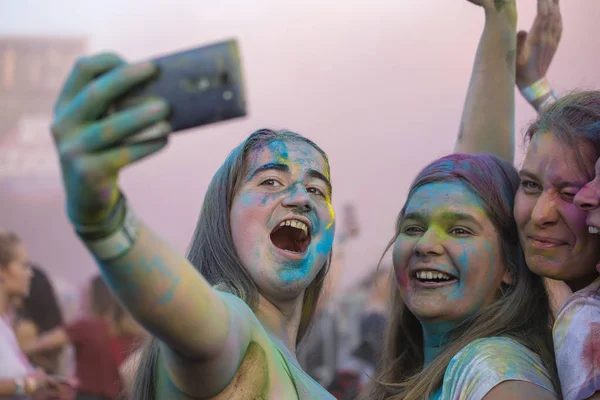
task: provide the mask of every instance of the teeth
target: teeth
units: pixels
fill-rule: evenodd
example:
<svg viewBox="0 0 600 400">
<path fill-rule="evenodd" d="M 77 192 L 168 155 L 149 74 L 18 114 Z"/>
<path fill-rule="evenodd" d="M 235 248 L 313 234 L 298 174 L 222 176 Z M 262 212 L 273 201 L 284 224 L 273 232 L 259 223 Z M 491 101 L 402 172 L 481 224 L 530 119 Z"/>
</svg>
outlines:
<svg viewBox="0 0 600 400">
<path fill-rule="evenodd" d="M 444 273 L 432 271 L 419 271 L 415 274 L 418 279 L 431 280 L 435 279 L 438 280 L 448 280 L 453 279 L 448 275 Z"/>
<path fill-rule="evenodd" d="M 592 226 L 589 226 L 588 229 L 589 233 L 592 234 L 596 234 L 600 233 L 600 229 L 596 227 Z"/>
<path fill-rule="evenodd" d="M 308 227 L 304 222 L 297 220 L 287 220 L 282 222 L 281 222 L 280 226 L 290 226 L 299 229 L 303 230 L 307 235 L 308 233 Z"/>
</svg>

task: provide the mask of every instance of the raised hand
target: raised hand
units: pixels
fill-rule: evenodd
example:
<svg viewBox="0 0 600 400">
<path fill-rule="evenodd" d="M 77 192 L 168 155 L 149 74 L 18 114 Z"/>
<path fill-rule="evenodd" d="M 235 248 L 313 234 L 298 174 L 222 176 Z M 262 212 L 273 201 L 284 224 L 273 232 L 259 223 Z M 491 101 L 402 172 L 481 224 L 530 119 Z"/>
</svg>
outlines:
<svg viewBox="0 0 600 400">
<path fill-rule="evenodd" d="M 518 32 L 517 39 L 516 79 L 517 87 L 522 88 L 527 87 L 545 76 L 558 47 L 561 37 L 563 27 L 559 4 L 559 0 L 538 0 L 538 10 L 532 26 L 529 32 L 523 31 Z"/>
<path fill-rule="evenodd" d="M 128 65 L 115 54 L 102 54 L 79 60 L 66 82 L 55 106 L 55 118 L 51 128 L 59 154 L 64 184 L 67 197 L 69 217 L 74 224 L 96 224 L 110 214 L 118 199 L 117 177 L 120 169 L 163 148 L 167 142 L 168 124 L 162 121 L 168 116 L 168 105 L 161 99 L 149 99 L 142 104 L 120 112 L 106 116 L 109 106 L 132 88 L 156 75 L 156 67 L 149 63 Z M 159 138 L 145 143 L 128 145 L 121 143 L 124 139 L 151 126 L 155 127 Z"/>
</svg>

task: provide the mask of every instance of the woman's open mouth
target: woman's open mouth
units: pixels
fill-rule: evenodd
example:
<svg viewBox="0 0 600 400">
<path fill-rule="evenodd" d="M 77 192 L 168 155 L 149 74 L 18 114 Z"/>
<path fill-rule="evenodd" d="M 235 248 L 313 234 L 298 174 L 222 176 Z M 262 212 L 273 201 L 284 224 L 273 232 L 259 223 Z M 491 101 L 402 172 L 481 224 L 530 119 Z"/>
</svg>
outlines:
<svg viewBox="0 0 600 400">
<path fill-rule="evenodd" d="M 420 270 L 413 273 L 413 278 L 416 282 L 418 286 L 426 288 L 435 288 L 445 286 L 447 286 L 455 283 L 459 280 L 454 276 L 440 271 L 430 270 Z"/>
<path fill-rule="evenodd" d="M 309 225 L 304 222 L 297 219 L 290 219 L 282 222 L 276 227 L 273 230 L 270 235 L 272 243 L 278 248 L 285 251 L 301 254 L 307 250 L 311 241 L 311 230 Z"/>
</svg>

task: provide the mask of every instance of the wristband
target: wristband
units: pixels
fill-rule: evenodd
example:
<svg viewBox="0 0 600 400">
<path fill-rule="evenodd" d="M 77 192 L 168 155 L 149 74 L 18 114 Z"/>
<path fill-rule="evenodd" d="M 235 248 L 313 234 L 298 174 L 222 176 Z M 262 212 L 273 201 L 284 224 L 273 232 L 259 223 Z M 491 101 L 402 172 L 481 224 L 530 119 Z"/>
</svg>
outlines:
<svg viewBox="0 0 600 400">
<path fill-rule="evenodd" d="M 556 97 L 556 96 L 548 80 L 544 77 L 527 87 L 520 90 L 521 93 L 530 104 L 549 94 L 553 95 L 549 97 Z"/>
<path fill-rule="evenodd" d="M 553 92 L 553 95 L 547 97 L 541 102 L 537 108 L 539 111 L 548 107 L 552 104 L 557 100 L 556 96 Z"/>
<path fill-rule="evenodd" d="M 125 209 L 123 206 L 124 199 L 122 194 L 120 194 L 116 204 L 108 216 L 103 219 L 100 223 L 89 225 L 73 223 L 78 236 L 86 240 L 94 240 L 104 238 L 118 230 L 122 223 Z"/>
<path fill-rule="evenodd" d="M 133 212 L 128 206 L 125 199 L 122 195 L 116 207 L 116 215 L 122 216 L 115 230 L 107 233 L 101 237 L 97 235 L 101 232 L 100 228 L 95 230 L 88 227 L 87 232 L 81 232 L 76 229 L 79 236 L 87 247 L 98 260 L 106 262 L 119 258 L 130 250 L 137 237 L 139 226 L 139 221 Z M 93 235 L 89 235 L 93 231 Z"/>
<path fill-rule="evenodd" d="M 15 387 L 15 395 L 25 395 L 27 394 L 25 386 L 25 380 L 22 378 L 16 378 L 13 380 Z"/>
</svg>

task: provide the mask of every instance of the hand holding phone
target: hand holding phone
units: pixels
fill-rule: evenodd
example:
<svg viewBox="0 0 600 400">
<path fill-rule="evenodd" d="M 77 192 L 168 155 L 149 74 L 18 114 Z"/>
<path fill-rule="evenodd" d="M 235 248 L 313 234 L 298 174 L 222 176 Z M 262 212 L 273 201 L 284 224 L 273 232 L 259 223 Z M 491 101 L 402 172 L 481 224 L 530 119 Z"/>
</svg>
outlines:
<svg viewBox="0 0 600 400">
<path fill-rule="evenodd" d="M 151 62 L 128 64 L 117 55 L 108 53 L 82 58 L 73 68 L 56 102 L 55 115 L 51 130 L 59 156 L 67 200 L 67 212 L 72 223 L 78 228 L 100 222 L 113 210 L 121 195 L 117 183 L 120 170 L 163 149 L 167 143 L 169 133 L 242 116 L 247 112 L 237 43 L 231 40 L 155 59 Z"/>
<path fill-rule="evenodd" d="M 169 104 L 168 122 L 170 130 L 174 132 L 239 117 L 246 116 L 246 104 L 240 60 L 239 48 L 236 40 L 229 40 L 157 58 L 150 61 L 159 69 L 155 78 L 131 91 L 115 102 L 111 108 L 112 113 L 143 103 L 151 98 L 161 98 Z M 153 139 L 156 131 L 164 132 L 164 126 L 152 126 L 142 132 L 127 138 L 126 143 L 135 143 Z"/>
</svg>

